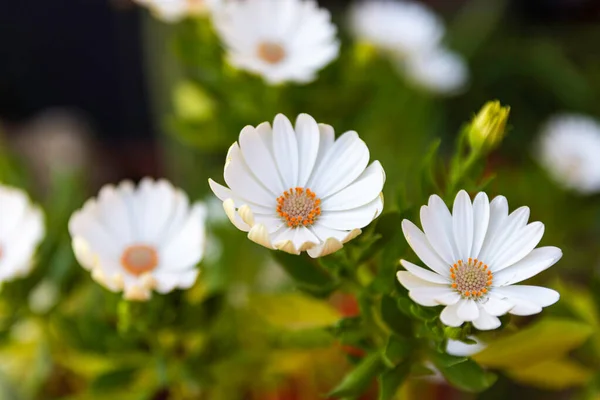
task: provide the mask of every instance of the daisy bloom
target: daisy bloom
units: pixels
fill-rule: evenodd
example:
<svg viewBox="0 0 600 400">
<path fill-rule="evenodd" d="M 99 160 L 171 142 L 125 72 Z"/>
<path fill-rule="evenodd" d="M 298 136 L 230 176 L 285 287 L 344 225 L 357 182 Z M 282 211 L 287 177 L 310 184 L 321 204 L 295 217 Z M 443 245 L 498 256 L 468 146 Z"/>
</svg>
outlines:
<svg viewBox="0 0 600 400">
<path fill-rule="evenodd" d="M 337 57 L 339 50 L 339 43 L 336 37 L 337 28 L 332 24 L 330 14 L 327 10 L 319 8 L 315 0 L 231 0 L 226 3 L 215 19 L 215 26 L 226 48 L 229 61 L 234 67 L 260 75 L 270 84 L 279 84 L 287 81 L 305 83 L 315 79 L 316 72 L 328 64 Z"/>
<path fill-rule="evenodd" d="M 402 228 L 409 245 L 429 269 L 422 268 L 405 260 L 400 260 L 406 271 L 397 272 L 398 281 L 409 290 L 409 296 L 416 302 L 424 306 L 446 305 L 439 318 L 446 325 L 456 327 L 468 321 L 481 330 L 496 329 L 501 323 L 497 317 L 509 313 L 516 315 L 533 315 L 559 300 L 559 295 L 556 291 L 542 287 L 521 285 L 513 285 L 531 277 L 555 264 L 562 256 L 561 249 L 554 247 L 535 248 L 544 234 L 544 225 L 540 222 L 527 223 L 530 211 L 528 207 L 522 207 L 509 214 L 506 197 L 498 196 L 490 203 L 486 194 L 480 191 L 472 203 L 467 193 L 463 189 L 456 197 L 451 214 L 441 198 L 435 195 L 430 197 L 428 205 L 421 208 L 420 216 L 424 232 L 407 219 L 402 222 Z"/>
<path fill-rule="evenodd" d="M 354 3 L 350 11 L 350 26 L 354 35 L 358 40 L 369 43 L 382 50 L 393 53 L 401 57 L 408 57 L 438 46 L 444 34 L 445 29 L 441 19 L 423 4 L 410 1 L 364 0 Z"/>
<path fill-rule="evenodd" d="M 332 253 L 342 248 L 343 244 L 360 234 L 361 230 L 381 213 L 383 206 L 382 190 L 385 179 L 384 171 L 378 160 L 368 166 L 370 156 L 367 146 L 354 131 L 346 132 L 335 140 L 332 126 L 317 123 L 310 115 L 300 114 L 294 127 L 286 117 L 280 114 L 275 117 L 273 128 L 267 121 L 256 127 L 248 126 L 243 129 L 237 142 L 232 145 L 228 153 L 223 176 L 229 189 L 209 179 L 210 187 L 218 198 L 223 201 L 223 206 L 232 223 L 240 230 L 249 232 L 248 237 L 255 242 L 271 249 L 277 249 L 296 254 L 306 250 L 311 257 L 319 257 Z"/>
<path fill-rule="evenodd" d="M 0 185 L 0 283 L 24 276 L 30 272 L 35 251 L 45 234 L 44 219 L 41 209 L 31 203 L 26 193 L 16 188 Z"/>
<path fill-rule="evenodd" d="M 464 90 L 469 80 L 469 70 L 463 58 L 458 54 L 442 48 L 436 48 L 429 51 L 420 53 L 406 60 L 402 59 L 397 60 L 399 69 L 403 70 L 408 80 L 417 86 L 434 93 L 442 95 L 451 95 L 456 94 Z"/>
<path fill-rule="evenodd" d="M 166 22 L 172 23 L 177 22 L 189 16 L 199 16 L 204 15 L 216 8 L 222 0 L 134 0 L 135 2 L 150 9 L 152 13 L 156 18 Z"/>
<path fill-rule="evenodd" d="M 178 288 L 189 288 L 195 283 L 198 273 L 196 266 L 203 256 L 205 239 L 205 207 L 200 202 L 190 206 L 187 195 L 164 180 L 155 181 L 145 177 L 137 187 L 127 180 L 117 186 L 107 185 L 101 189 L 98 198 L 89 199 L 82 208 L 74 213 L 69 222 L 69 229 L 76 258 L 83 267 L 91 271 L 93 279 L 112 291 L 123 291 L 127 300 L 148 300 L 153 289 L 160 293 L 166 293 Z"/>
<path fill-rule="evenodd" d="M 554 180 L 566 188 L 584 194 L 592 194 L 600 191 L 600 123 L 592 118 L 583 115 L 571 114 L 561 114 L 553 117 L 545 124 L 537 144 L 536 152 L 539 162 L 543 165 Z"/>
</svg>

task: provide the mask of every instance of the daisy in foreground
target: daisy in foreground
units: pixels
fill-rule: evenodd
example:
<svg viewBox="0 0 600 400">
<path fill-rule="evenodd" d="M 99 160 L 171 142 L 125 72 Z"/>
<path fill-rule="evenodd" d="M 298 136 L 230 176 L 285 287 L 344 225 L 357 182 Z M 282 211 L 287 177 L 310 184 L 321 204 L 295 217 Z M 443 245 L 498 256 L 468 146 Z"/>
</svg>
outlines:
<svg viewBox="0 0 600 400">
<path fill-rule="evenodd" d="M 102 188 L 97 199 L 93 198 L 87 201 L 81 210 L 75 212 L 68 223 L 76 258 L 83 267 L 91 271 L 93 279 L 112 291 L 123 291 L 127 300 L 148 300 L 153 289 L 160 293 L 166 293 L 178 288 L 189 288 L 195 283 L 198 273 L 196 265 L 203 257 L 205 237 L 205 207 L 200 203 L 190 206 L 187 195 L 164 180 L 154 181 L 146 177 L 136 188 L 130 181 L 124 181 L 118 186 L 107 185 Z"/>
<path fill-rule="evenodd" d="M 383 206 L 382 190 L 385 179 L 384 171 L 378 160 L 367 166 L 370 157 L 368 148 L 355 131 L 346 132 L 335 140 L 332 126 L 317 123 L 310 115 L 300 114 L 294 127 L 286 117 L 280 114 L 275 117 L 273 128 L 267 121 L 256 127 L 248 126 L 243 129 L 237 142 L 232 145 L 228 153 L 223 176 L 229 189 L 209 179 L 210 187 L 218 198 L 224 202 L 223 206 L 232 223 L 240 230 L 249 232 L 248 237 L 253 241 L 271 249 L 279 249 L 296 255 L 306 250 L 311 257 L 320 257 L 337 251 L 347 242 L 360 234 L 361 230 L 381 213 Z"/>
<path fill-rule="evenodd" d="M 556 291 L 542 287 L 521 285 L 513 285 L 531 277 L 555 264 L 562 256 L 561 249 L 554 247 L 535 248 L 543 236 L 545 226 L 540 222 L 528 223 L 529 207 L 522 207 L 509 214 L 506 197 L 498 196 L 490 203 L 486 194 L 480 191 L 472 203 L 466 191 L 460 191 L 456 197 L 451 214 L 441 198 L 435 195 L 430 197 L 428 205 L 421 208 L 421 220 L 424 232 L 407 219 L 402 222 L 402 228 L 407 241 L 418 256 L 431 270 L 425 269 L 404 260 L 400 263 L 407 269 L 397 273 L 398 280 L 409 290 L 409 296 L 416 302 L 424 306 L 446 305 L 439 318 L 445 325 L 456 327 L 469 320 L 479 330 L 497 329 L 501 323 L 497 317 L 509 313 L 516 315 L 533 315 L 559 300 L 559 295 Z"/>
<path fill-rule="evenodd" d="M 300 83 L 306 83 L 314 80 L 318 71 L 336 58 L 339 51 L 339 43 L 336 37 L 337 28 L 332 24 L 330 14 L 327 10 L 319 8 L 315 0 L 233 0 L 226 2 L 221 12 L 217 13 L 214 24 L 227 50 L 228 59 L 233 66 L 262 76 L 269 84 L 277 84 L 289 81 Z"/>
<path fill-rule="evenodd" d="M 44 224 L 42 211 L 31 203 L 26 193 L 16 188 L 0 185 L 0 283 L 24 276 L 30 272 L 35 251 L 45 234 Z"/>
</svg>

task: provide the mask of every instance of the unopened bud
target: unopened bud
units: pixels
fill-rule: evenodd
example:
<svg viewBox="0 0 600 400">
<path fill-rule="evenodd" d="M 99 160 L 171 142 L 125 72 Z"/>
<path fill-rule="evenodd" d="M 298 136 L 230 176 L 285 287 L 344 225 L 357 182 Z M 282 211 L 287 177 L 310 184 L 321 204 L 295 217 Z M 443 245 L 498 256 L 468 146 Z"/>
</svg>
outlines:
<svg viewBox="0 0 600 400">
<path fill-rule="evenodd" d="M 502 107 L 499 101 L 492 101 L 485 104 L 479 112 L 474 118 L 469 126 L 468 137 L 471 148 L 476 151 L 490 151 L 497 147 L 501 142 L 505 135 L 506 125 L 510 111 L 510 106 Z"/>
</svg>

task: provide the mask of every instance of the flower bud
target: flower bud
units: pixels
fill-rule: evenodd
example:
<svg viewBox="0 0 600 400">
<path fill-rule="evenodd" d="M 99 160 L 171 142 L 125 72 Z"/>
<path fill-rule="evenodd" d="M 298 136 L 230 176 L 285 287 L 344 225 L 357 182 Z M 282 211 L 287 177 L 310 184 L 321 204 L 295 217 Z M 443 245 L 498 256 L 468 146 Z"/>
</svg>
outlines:
<svg viewBox="0 0 600 400">
<path fill-rule="evenodd" d="M 508 119 L 510 111 L 510 106 L 502 107 L 499 101 L 492 101 L 485 104 L 472 121 L 468 129 L 468 138 L 471 148 L 475 151 L 491 151 L 499 145 L 505 136 L 506 123 Z"/>
</svg>

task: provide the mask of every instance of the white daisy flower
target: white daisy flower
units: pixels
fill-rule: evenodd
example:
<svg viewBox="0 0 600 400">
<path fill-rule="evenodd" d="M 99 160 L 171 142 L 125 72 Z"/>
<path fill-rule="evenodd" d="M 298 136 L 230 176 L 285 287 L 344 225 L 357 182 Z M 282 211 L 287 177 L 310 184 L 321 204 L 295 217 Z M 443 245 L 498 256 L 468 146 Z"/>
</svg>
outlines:
<svg viewBox="0 0 600 400">
<path fill-rule="evenodd" d="M 190 206 L 187 195 L 164 180 L 155 181 L 145 177 L 137 187 L 127 180 L 118 186 L 107 185 L 102 188 L 97 199 L 93 198 L 87 201 L 81 210 L 75 212 L 68 223 L 76 258 L 83 267 L 91 271 L 93 279 L 112 291 L 123 291 L 127 300 L 148 300 L 153 289 L 160 293 L 166 293 L 178 288 L 190 288 L 195 282 L 199 271 L 195 267 L 203 257 L 205 238 L 205 207 L 200 202 Z"/>
<path fill-rule="evenodd" d="M 239 229 L 247 232 L 250 239 L 270 249 L 277 249 L 296 254 L 306 250 L 311 257 L 320 257 L 339 250 L 343 244 L 357 236 L 363 228 L 381 213 L 383 206 L 382 190 L 385 179 L 384 170 L 377 160 L 367 167 L 370 155 L 367 146 L 354 131 L 346 132 L 335 141 L 332 126 L 318 124 L 310 115 L 302 114 L 297 118 L 295 128 L 286 117 L 280 114 L 275 117 L 273 128 L 266 122 L 256 127 L 248 126 L 243 129 L 237 142 L 232 145 L 228 153 L 223 177 L 229 188 L 208 180 L 211 188 L 217 197 L 224 202 L 223 206 L 232 223 Z"/>
<path fill-rule="evenodd" d="M 422 52 L 406 60 L 403 59 L 397 60 L 398 66 L 406 75 L 409 81 L 418 86 L 431 92 L 443 95 L 451 95 L 456 94 L 464 90 L 469 80 L 469 71 L 465 62 L 461 56 L 443 48 L 439 47 L 428 51 Z"/>
<path fill-rule="evenodd" d="M 315 79 L 316 72 L 328 64 L 337 57 L 339 50 L 339 43 L 336 37 L 336 27 L 332 24 L 330 14 L 327 10 L 319 8 L 315 0 L 230 0 L 215 19 L 215 25 L 227 50 L 228 59 L 233 66 L 260 75 L 271 84 L 277 84 L 289 81 L 301 83 L 309 82 Z"/>
<path fill-rule="evenodd" d="M 133 0 L 137 3 L 148 8 L 156 18 L 169 23 L 177 22 L 189 16 L 199 16 L 204 15 L 216 9 L 216 7 L 224 0 Z"/>
<path fill-rule="evenodd" d="M 445 29 L 441 19 L 423 4 L 410 1 L 364 0 L 354 3 L 350 11 L 350 26 L 353 33 L 360 41 L 369 43 L 385 51 L 397 54 L 402 57 L 408 57 L 438 46 L 444 34 Z"/>
<path fill-rule="evenodd" d="M 555 180 L 564 187 L 578 192 L 582 194 L 591 194 L 600 192 L 600 123 L 590 117 L 574 114 L 562 114 L 553 117 L 545 124 L 536 148 L 537 158 Z"/>
<path fill-rule="evenodd" d="M 35 251 L 45 234 L 44 218 L 41 209 L 31 203 L 26 193 L 16 188 L 0 185 L 0 284 L 16 278 L 25 276 L 30 272 Z"/>
<path fill-rule="evenodd" d="M 409 290 L 409 296 L 416 302 L 424 306 L 445 305 L 440 317 L 445 325 L 456 327 L 469 320 L 479 330 L 496 329 L 501 323 L 497 317 L 509 313 L 516 315 L 533 315 L 559 300 L 559 295 L 556 291 L 542 287 L 521 285 L 513 285 L 533 276 L 555 264 L 562 256 L 561 249 L 554 247 L 535 248 L 543 236 L 545 226 L 540 222 L 528 223 L 529 207 L 522 207 L 509 214 L 506 197 L 498 196 L 490 203 L 486 194 L 481 191 L 472 203 L 466 191 L 460 191 L 455 198 L 452 215 L 441 198 L 435 195 L 430 197 L 428 205 L 421 208 L 421 222 L 425 233 L 407 219 L 402 222 L 402 228 L 407 241 L 418 256 L 431 270 L 424 269 L 405 260 L 400 260 L 406 271 L 397 272 L 398 281 Z"/>
</svg>

